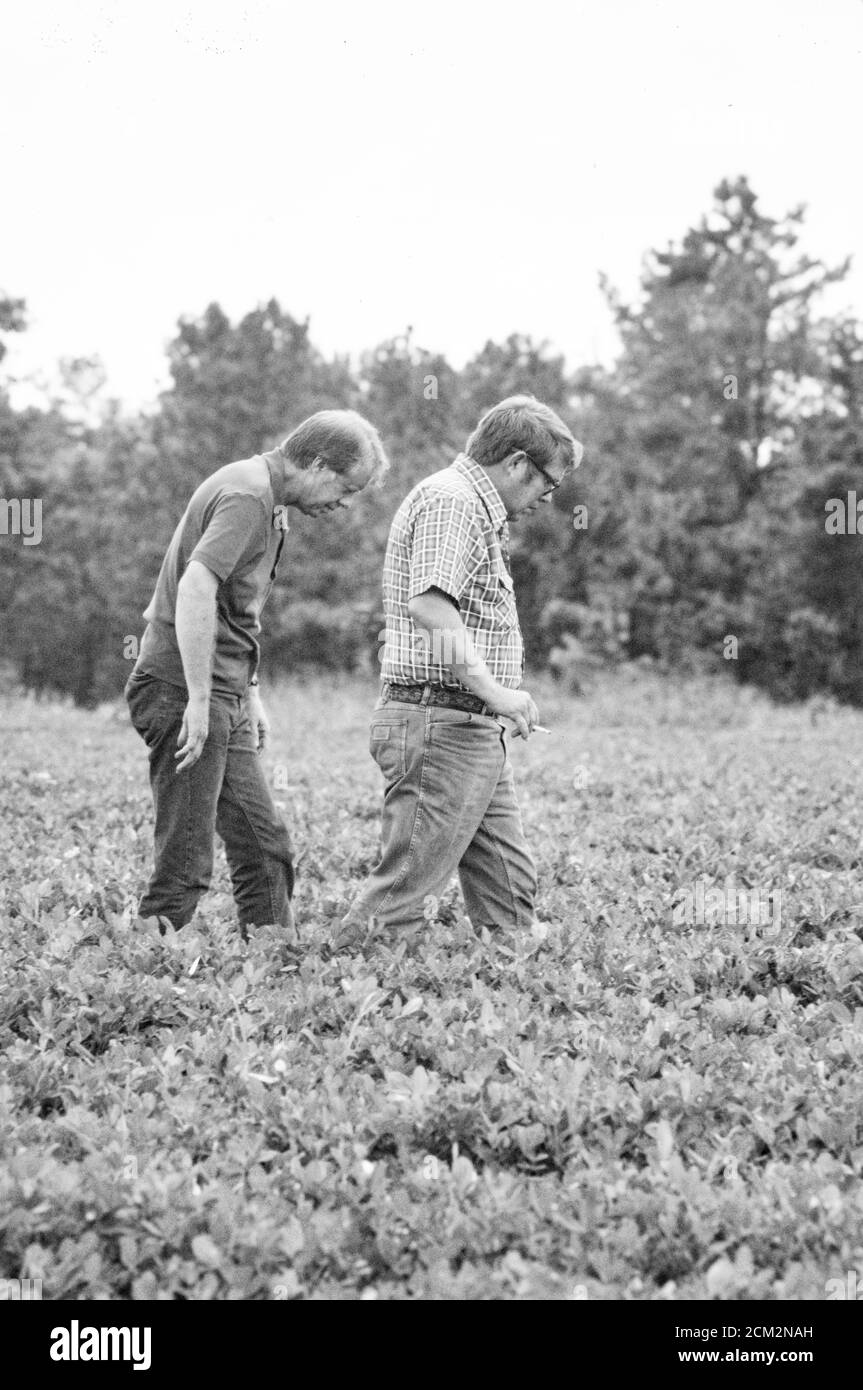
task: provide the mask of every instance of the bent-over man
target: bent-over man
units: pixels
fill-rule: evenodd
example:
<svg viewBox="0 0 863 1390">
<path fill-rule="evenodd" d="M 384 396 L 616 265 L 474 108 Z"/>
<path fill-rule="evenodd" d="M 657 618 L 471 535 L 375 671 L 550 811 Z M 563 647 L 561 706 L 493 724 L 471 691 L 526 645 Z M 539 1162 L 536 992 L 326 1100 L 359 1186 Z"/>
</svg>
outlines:
<svg viewBox="0 0 863 1390">
<path fill-rule="evenodd" d="M 553 410 L 529 396 L 515 396 L 500 402 L 483 417 L 453 464 L 416 484 L 397 511 L 388 537 L 383 584 L 386 625 L 382 692 L 371 721 L 370 750 L 384 778 L 381 857 L 333 938 L 336 948 L 362 941 L 371 923 L 391 936 L 420 927 L 430 900 L 438 898 L 457 870 L 469 916 L 476 929 L 524 928 L 533 922 L 537 878 L 518 809 L 502 719 L 513 720 L 516 736 L 529 737 L 539 717 L 531 694 L 522 689 L 523 649 L 509 562 L 507 521 L 528 514 L 545 501 L 580 461 L 583 449 Z"/>
<path fill-rule="evenodd" d="M 151 602 L 144 615 L 148 622 L 136 665 L 125 688 L 133 725 L 147 744 L 155 812 L 155 868 L 139 907 L 139 919 L 157 918 L 160 930 L 187 925 L 212 876 L 215 832 L 224 842 L 241 929 L 270 923 L 292 928 L 293 856 L 287 827 L 276 809 L 258 757 L 270 728 L 258 689 L 260 614 L 274 581 L 285 541 L 288 506 L 314 517 L 349 505 L 354 495 L 385 471 L 387 462 L 378 433 L 354 411 L 326 410 L 309 417 L 273 450 L 217 469 L 194 493 L 169 545 Z"/>
</svg>

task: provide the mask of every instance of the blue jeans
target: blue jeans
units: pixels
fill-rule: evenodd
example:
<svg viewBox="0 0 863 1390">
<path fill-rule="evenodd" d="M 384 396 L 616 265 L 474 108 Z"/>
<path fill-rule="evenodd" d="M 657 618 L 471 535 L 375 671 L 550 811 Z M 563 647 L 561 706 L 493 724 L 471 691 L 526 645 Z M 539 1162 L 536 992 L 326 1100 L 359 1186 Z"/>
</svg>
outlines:
<svg viewBox="0 0 863 1390">
<path fill-rule="evenodd" d="M 215 832 L 223 839 L 241 925 L 292 924 L 290 902 L 294 884 L 293 855 L 288 831 L 273 802 L 255 746 L 255 738 L 243 696 L 211 695 L 208 736 L 199 760 L 178 774 L 176 768 L 177 741 L 188 698 L 186 690 L 134 669 L 125 690 L 133 725 L 149 749 L 150 779 L 155 808 L 155 868 L 139 907 L 140 916 L 166 916 L 177 929 L 187 924 L 212 878 Z"/>
<path fill-rule="evenodd" d="M 469 917 L 475 928 L 523 927 L 533 923 L 537 880 L 534 862 L 525 840 L 503 728 L 495 718 L 440 706 L 379 700 L 371 720 L 370 750 L 384 777 L 384 795 L 380 858 L 347 915 L 345 923 L 363 922 L 372 917 L 385 926 L 414 927 L 422 922 L 431 899 L 439 899 L 453 874 L 458 873 Z"/>
</svg>

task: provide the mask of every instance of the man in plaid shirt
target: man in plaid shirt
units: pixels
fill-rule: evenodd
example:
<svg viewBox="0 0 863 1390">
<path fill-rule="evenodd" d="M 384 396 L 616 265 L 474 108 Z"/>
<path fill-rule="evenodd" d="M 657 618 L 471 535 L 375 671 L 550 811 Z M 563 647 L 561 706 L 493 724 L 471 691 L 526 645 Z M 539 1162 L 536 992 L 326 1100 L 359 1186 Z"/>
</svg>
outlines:
<svg viewBox="0 0 863 1390">
<path fill-rule="evenodd" d="M 473 927 L 494 930 L 529 926 L 534 919 L 536 870 L 523 833 L 502 720 L 513 721 L 514 734 L 528 739 L 539 719 L 531 694 L 519 688 L 523 672 L 523 648 L 509 564 L 507 520 L 528 514 L 545 501 L 580 461 L 583 449 L 554 411 L 532 397 L 516 395 L 501 402 L 484 415 L 454 464 L 417 483 L 397 511 L 388 539 L 383 582 L 386 622 L 382 694 L 372 717 L 370 749 L 384 777 L 381 857 L 333 939 L 338 947 L 364 939 L 371 925 L 408 933 L 420 925 L 457 870 Z"/>
</svg>

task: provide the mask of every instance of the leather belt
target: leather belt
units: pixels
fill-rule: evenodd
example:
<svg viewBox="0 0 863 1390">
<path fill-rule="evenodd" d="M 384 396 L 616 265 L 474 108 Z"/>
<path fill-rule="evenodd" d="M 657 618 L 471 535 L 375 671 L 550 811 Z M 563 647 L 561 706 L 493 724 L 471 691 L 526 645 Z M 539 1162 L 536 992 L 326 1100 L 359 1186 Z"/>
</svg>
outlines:
<svg viewBox="0 0 863 1390">
<path fill-rule="evenodd" d="M 424 703 L 443 706 L 494 717 L 494 713 L 479 697 L 467 692 L 449 688 L 436 684 L 417 685 L 401 684 L 393 684 L 385 682 L 382 688 L 382 699 L 418 703 Z"/>
</svg>

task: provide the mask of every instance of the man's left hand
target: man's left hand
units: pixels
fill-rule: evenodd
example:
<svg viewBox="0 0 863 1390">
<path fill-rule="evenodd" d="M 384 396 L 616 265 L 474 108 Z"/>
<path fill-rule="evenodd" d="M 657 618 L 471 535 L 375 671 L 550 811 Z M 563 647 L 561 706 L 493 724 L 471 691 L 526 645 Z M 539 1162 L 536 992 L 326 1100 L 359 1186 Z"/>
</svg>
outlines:
<svg viewBox="0 0 863 1390">
<path fill-rule="evenodd" d="M 265 710 L 257 687 L 251 686 L 247 693 L 248 713 L 256 739 L 257 751 L 262 752 L 269 741 L 270 735 L 270 722 Z"/>
</svg>

